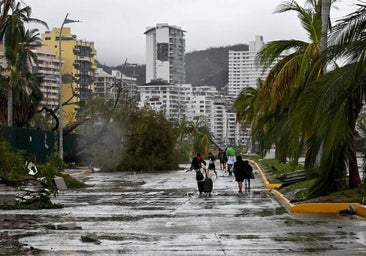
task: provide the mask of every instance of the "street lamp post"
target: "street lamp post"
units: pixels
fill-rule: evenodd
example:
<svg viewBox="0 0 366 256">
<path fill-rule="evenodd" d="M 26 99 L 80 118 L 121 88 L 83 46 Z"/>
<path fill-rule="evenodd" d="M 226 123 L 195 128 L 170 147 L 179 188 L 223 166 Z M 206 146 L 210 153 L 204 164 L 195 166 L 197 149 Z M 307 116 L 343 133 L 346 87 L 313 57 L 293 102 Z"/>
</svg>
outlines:
<svg viewBox="0 0 366 256">
<path fill-rule="evenodd" d="M 68 13 L 67 13 L 62 23 L 59 33 L 58 43 L 59 49 L 59 151 L 60 157 L 63 161 L 63 119 L 62 98 L 62 51 L 61 47 L 62 37 L 62 32 L 64 25 L 70 23 L 79 22 L 79 20 L 74 20 L 68 19 Z"/>
</svg>

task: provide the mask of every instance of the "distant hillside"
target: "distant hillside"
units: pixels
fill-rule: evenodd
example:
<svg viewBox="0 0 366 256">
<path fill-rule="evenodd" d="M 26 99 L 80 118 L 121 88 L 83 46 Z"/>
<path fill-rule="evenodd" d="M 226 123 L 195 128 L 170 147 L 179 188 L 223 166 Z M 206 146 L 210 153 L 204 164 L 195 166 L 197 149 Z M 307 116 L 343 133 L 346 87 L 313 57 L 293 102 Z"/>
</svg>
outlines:
<svg viewBox="0 0 366 256">
<path fill-rule="evenodd" d="M 144 84 L 146 80 L 146 65 L 138 65 L 136 66 L 127 66 L 123 68 L 122 73 L 130 77 L 136 77 L 137 81 L 137 84 Z M 117 70 L 121 71 L 121 69 L 122 65 L 116 66 L 112 66 L 104 65 L 100 63 L 97 60 L 97 67 L 100 68 L 101 68 L 106 72 L 110 74 L 112 70 Z"/>
<path fill-rule="evenodd" d="M 237 44 L 237 45 L 222 47 L 210 48 L 206 50 L 194 51 L 186 54 L 185 58 L 186 64 L 186 83 L 189 83 L 195 86 L 200 85 L 212 85 L 219 89 L 226 85 L 228 81 L 228 50 L 239 50 L 243 51 L 248 50 L 248 45 L 242 44 Z M 123 73 L 128 76 L 136 76 L 138 84 L 145 84 L 146 70 L 145 64 L 134 67 L 130 66 L 123 69 Z M 111 67 L 97 63 L 99 67 L 103 68 L 106 72 L 111 73 L 112 68 L 120 70 L 122 66 Z"/>
<path fill-rule="evenodd" d="M 240 51 L 248 50 L 248 45 L 238 44 L 238 45 L 223 47 L 214 48 L 210 48 L 206 50 L 198 51 L 191 52 L 186 54 L 185 58 L 186 64 L 186 82 L 195 85 L 212 85 L 221 88 L 227 84 L 228 80 L 228 54 L 229 50 L 242 50 Z"/>
</svg>

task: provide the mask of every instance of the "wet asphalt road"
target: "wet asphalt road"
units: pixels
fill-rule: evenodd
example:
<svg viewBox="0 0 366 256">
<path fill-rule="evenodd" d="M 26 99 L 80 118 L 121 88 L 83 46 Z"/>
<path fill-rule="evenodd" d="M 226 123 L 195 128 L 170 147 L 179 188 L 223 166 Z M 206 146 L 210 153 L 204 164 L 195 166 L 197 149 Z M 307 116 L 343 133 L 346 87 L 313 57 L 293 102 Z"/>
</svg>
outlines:
<svg viewBox="0 0 366 256">
<path fill-rule="evenodd" d="M 64 204 L 64 209 L 33 211 L 28 210 L 0 211 L 0 217 L 2 221 L 1 232 L 15 241 L 0 242 L 1 249 L 0 255 L 170 255 L 366 255 L 366 220 L 358 217 L 317 214 L 301 214 L 291 215 L 265 190 L 258 175 L 252 182 L 252 189 L 238 196 L 236 183 L 231 176 L 221 176 L 214 183 L 214 190 L 211 197 L 199 197 L 193 172 L 177 171 L 145 174 L 96 172 L 88 176 L 87 184 L 91 185 L 88 189 L 63 191 L 52 202 Z M 97 235 L 98 242 L 83 242 L 81 238 L 90 233 Z M 23 250 L 16 250 L 14 245 L 20 246 Z"/>
</svg>

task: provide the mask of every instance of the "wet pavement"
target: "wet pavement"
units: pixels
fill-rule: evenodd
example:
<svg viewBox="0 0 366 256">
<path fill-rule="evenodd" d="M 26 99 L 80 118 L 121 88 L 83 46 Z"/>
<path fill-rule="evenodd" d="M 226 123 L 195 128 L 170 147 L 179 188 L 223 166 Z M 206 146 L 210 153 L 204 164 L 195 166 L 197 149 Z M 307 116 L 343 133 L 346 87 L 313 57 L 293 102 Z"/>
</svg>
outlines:
<svg viewBox="0 0 366 256">
<path fill-rule="evenodd" d="M 258 174 L 252 182 L 251 190 L 239 195 L 237 191 L 237 185 L 232 176 L 223 176 L 222 172 L 214 183 L 214 190 L 211 197 L 199 197 L 193 172 L 178 171 L 143 174 L 135 173 L 110 173 L 96 172 L 88 175 L 87 184 L 91 186 L 85 189 L 61 191 L 57 197 L 51 200 L 55 203 L 62 203 L 65 208 L 36 211 L 26 210 L 0 211 L 1 228 L 0 255 L 347 255 L 362 255 L 366 253 L 366 220 L 358 217 L 320 214 L 289 214 L 264 188 Z M 90 242 L 85 241 L 85 236 L 98 238 Z"/>
</svg>

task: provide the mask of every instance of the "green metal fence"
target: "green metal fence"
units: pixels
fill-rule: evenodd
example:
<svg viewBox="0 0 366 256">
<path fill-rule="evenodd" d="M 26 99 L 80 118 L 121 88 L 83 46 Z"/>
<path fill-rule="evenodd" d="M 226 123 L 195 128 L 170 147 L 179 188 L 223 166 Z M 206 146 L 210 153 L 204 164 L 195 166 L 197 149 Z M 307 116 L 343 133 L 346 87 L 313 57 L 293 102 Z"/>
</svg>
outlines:
<svg viewBox="0 0 366 256">
<path fill-rule="evenodd" d="M 52 132 L 27 128 L 11 127 L 0 127 L 0 136 L 7 140 L 12 148 L 13 149 L 24 150 L 27 154 L 35 157 L 37 162 L 43 163 L 47 161 L 48 157 L 54 152 L 55 142 L 55 137 Z"/>
</svg>

